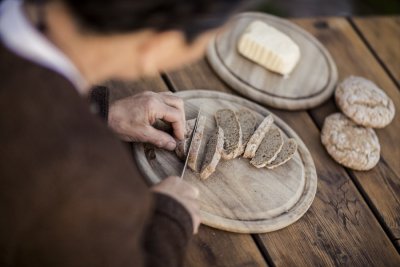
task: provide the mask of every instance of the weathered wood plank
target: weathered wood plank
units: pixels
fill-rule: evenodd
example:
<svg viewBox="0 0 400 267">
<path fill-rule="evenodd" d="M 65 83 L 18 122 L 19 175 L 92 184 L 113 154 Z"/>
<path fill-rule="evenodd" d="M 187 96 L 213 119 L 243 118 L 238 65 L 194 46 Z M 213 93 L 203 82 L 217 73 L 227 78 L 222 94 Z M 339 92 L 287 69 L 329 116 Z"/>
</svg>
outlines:
<svg viewBox="0 0 400 267">
<path fill-rule="evenodd" d="M 211 266 L 222 267 L 260 267 L 267 266 L 259 251 L 250 235 L 235 234 L 218 230 L 202 225 L 198 234 L 191 243 L 187 254 L 186 263 L 184 266 L 193 267 L 207 267 Z"/>
<path fill-rule="evenodd" d="M 400 258 L 393 245 L 386 235 L 343 168 L 333 162 L 320 143 L 319 131 L 306 112 L 287 112 L 271 110 L 283 119 L 300 135 L 312 154 L 316 164 L 319 180 L 317 195 L 315 201 L 306 215 L 297 222 L 282 230 L 258 236 L 261 245 L 265 247 L 276 266 L 337 266 L 341 265 L 356 266 L 394 266 L 400 262 Z M 233 92 L 210 72 L 206 63 L 203 61 L 182 70 L 168 75 L 172 83 L 176 88 L 191 89 L 200 87 L 228 92 Z M 205 75 L 200 73 L 204 71 Z"/>
<path fill-rule="evenodd" d="M 397 84 L 400 88 L 400 16 L 392 16 L 388 17 L 363 17 L 353 18 L 352 20 L 365 39 L 381 61 L 386 67 L 392 76 L 397 82 Z"/>
<path fill-rule="evenodd" d="M 184 266 L 193 267 L 217 266 L 236 267 L 266 267 L 267 265 L 262 255 L 254 241 L 250 235 L 240 235 L 217 230 L 201 225 L 199 232 L 192 240 L 188 250 L 186 262 Z M 110 88 L 110 100 L 114 101 L 121 98 L 129 96 L 142 91 L 149 90 L 157 92 L 167 91 L 168 88 L 160 76 L 152 79 L 148 79 L 130 83 L 114 81 L 107 82 L 105 85 Z"/>
<path fill-rule="evenodd" d="M 307 19 L 294 21 L 316 36 L 329 50 L 337 63 L 340 80 L 350 75 L 359 75 L 370 79 L 378 84 L 391 97 L 395 104 L 397 111 L 400 109 L 400 92 L 395 85 L 370 52 L 346 19 L 338 18 L 318 20 Z M 378 213 L 386 228 L 388 228 L 393 238 L 400 238 L 400 165 L 398 164 L 400 156 L 399 134 L 400 130 L 400 115 L 399 111 L 390 125 L 383 129 L 376 130 L 381 144 L 381 153 L 382 159 L 374 169 L 368 172 L 361 172 L 351 171 L 361 188 Z M 338 111 L 332 99 L 322 106 L 312 110 L 311 113 L 319 128 L 321 128 L 325 117 L 334 112 Z M 326 27 L 314 27 L 322 24 L 326 25 Z"/>
</svg>

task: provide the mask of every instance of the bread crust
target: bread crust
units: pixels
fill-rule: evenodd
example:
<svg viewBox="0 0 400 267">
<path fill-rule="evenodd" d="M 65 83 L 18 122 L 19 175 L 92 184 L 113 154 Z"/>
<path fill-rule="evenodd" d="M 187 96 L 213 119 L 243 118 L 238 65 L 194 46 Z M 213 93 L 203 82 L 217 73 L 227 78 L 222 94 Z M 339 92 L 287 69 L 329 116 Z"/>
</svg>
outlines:
<svg viewBox="0 0 400 267">
<path fill-rule="evenodd" d="M 284 142 L 283 137 L 281 131 L 277 126 L 273 125 L 263 139 L 258 149 L 257 150 L 255 155 L 250 162 L 254 166 L 257 168 L 262 168 L 264 167 L 275 159 L 282 148 Z M 271 141 L 276 143 L 272 143 L 273 147 L 267 147 L 267 145 L 271 145 Z M 259 157 L 262 157 L 263 159 L 260 163 L 258 160 Z"/>
<path fill-rule="evenodd" d="M 175 152 L 180 159 L 185 159 L 187 155 L 188 149 L 189 140 L 192 134 L 196 119 L 186 120 L 186 131 L 184 140 L 177 140 L 177 143 L 176 147 Z"/>
<path fill-rule="evenodd" d="M 224 133 L 222 129 L 223 128 L 218 127 L 217 131 L 210 138 L 207 144 L 206 148 L 206 152 L 204 158 L 203 163 L 200 174 L 200 178 L 204 180 L 208 178 L 211 174 L 215 172 L 217 166 L 221 158 L 223 149 L 224 139 Z M 212 139 L 212 138 L 216 138 L 216 140 L 215 147 L 213 147 L 209 144 Z M 212 157 L 210 161 L 206 162 L 207 158 L 212 152 Z"/>
<path fill-rule="evenodd" d="M 247 109 L 243 108 L 236 112 L 242 132 L 242 142 L 240 150 L 239 156 L 243 154 L 245 150 L 246 146 L 250 139 L 252 135 L 253 135 L 257 125 L 257 120 L 253 112 Z"/>
<path fill-rule="evenodd" d="M 294 138 L 289 138 L 289 139 L 285 141 L 283 145 L 281 150 L 273 161 L 267 164 L 266 167 L 269 169 L 273 169 L 284 164 L 290 160 L 291 160 L 297 150 L 297 143 Z"/>
<path fill-rule="evenodd" d="M 270 129 L 274 121 L 272 115 L 268 115 L 268 116 L 264 118 L 264 119 L 250 138 L 250 139 L 247 144 L 243 157 L 246 158 L 253 158 L 255 155 L 257 150 L 266 134 Z"/>
<path fill-rule="evenodd" d="M 222 158 L 225 160 L 229 160 L 235 158 L 239 156 L 241 152 L 242 137 L 242 133 L 239 121 L 234 111 L 229 109 L 221 109 L 216 112 L 215 117 L 216 122 L 218 127 L 221 127 L 224 132 L 224 148 L 222 154 Z M 232 125 L 226 125 L 227 116 L 232 121 Z M 234 140 L 232 143 L 228 138 L 234 134 Z"/>
<path fill-rule="evenodd" d="M 199 167 L 198 166 L 198 162 L 199 154 L 203 138 L 205 128 L 206 120 L 206 116 L 201 115 L 198 119 L 197 127 L 195 133 L 193 134 L 192 143 L 188 152 L 188 167 L 193 170 L 193 171 L 198 172 Z"/>
</svg>

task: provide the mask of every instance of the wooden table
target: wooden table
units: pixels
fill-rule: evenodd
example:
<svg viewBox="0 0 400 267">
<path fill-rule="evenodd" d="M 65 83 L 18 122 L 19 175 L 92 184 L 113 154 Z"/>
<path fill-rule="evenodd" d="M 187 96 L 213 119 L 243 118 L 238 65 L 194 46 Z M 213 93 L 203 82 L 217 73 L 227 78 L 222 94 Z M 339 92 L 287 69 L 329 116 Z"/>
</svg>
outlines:
<svg viewBox="0 0 400 267">
<path fill-rule="evenodd" d="M 303 140 L 309 149 L 315 162 L 319 179 L 316 197 L 309 211 L 299 221 L 284 229 L 266 234 L 236 234 L 202 226 L 199 233 L 192 241 L 188 251 L 185 266 L 227 266 L 231 267 L 272 266 L 400 266 L 400 80 L 400 16 L 392 17 L 347 18 L 342 17 L 326 18 L 298 19 L 292 20 L 311 33 L 323 43 L 335 59 L 341 80 L 349 75 L 360 75 L 376 82 L 394 101 L 397 112 L 395 119 L 388 127 L 377 131 L 382 146 L 381 159 L 377 166 L 368 172 L 357 172 L 340 166 L 328 155 L 320 141 L 320 131 L 324 118 L 337 110 L 332 98 L 319 107 L 307 111 L 291 112 L 271 109 L 291 126 Z M 113 83 L 112 100 L 127 96 L 142 90 L 165 91 L 169 90 L 174 92 L 191 89 L 207 89 L 237 94 L 220 80 L 210 68 L 208 62 L 204 59 L 177 72 L 163 74 L 156 78 L 129 84 Z"/>
</svg>

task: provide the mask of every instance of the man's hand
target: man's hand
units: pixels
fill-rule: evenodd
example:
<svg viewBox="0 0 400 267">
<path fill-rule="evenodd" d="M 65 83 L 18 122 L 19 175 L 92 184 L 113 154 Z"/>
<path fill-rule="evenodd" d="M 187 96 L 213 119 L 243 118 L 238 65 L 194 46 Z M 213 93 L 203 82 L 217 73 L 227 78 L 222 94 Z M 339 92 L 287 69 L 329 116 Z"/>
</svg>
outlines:
<svg viewBox="0 0 400 267">
<path fill-rule="evenodd" d="M 171 123 L 173 128 L 175 137 L 181 140 L 184 138 L 185 124 L 184 104 L 182 99 L 173 95 L 172 93 L 163 93 L 145 92 L 133 96 L 116 101 L 110 106 L 108 118 L 109 125 L 124 141 L 143 142 L 151 143 L 161 148 L 172 150 L 176 148 L 176 141 L 172 136 L 162 131 L 156 129 L 152 126 L 158 118 L 159 119 Z"/>
<path fill-rule="evenodd" d="M 165 194 L 173 198 L 184 206 L 192 217 L 193 227 L 193 233 L 197 234 L 200 223 L 199 209 L 198 205 L 197 200 L 199 193 L 197 188 L 184 181 L 178 177 L 174 176 L 170 176 L 163 180 L 158 184 L 152 187 L 152 191 Z"/>
</svg>

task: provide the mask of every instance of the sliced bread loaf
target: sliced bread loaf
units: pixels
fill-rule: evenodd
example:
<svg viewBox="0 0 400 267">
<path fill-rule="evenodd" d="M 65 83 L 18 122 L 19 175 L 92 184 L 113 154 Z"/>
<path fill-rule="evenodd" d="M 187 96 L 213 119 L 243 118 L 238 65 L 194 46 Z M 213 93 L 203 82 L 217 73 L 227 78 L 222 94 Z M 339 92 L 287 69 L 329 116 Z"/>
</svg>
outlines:
<svg viewBox="0 0 400 267">
<path fill-rule="evenodd" d="M 283 145 L 281 150 L 273 161 L 267 164 L 266 167 L 269 169 L 273 169 L 284 164 L 288 161 L 293 157 L 297 150 L 297 143 L 294 138 L 289 138 L 291 139 L 286 140 Z"/>
<path fill-rule="evenodd" d="M 242 144 L 240 152 L 240 156 L 244 151 L 249 140 L 253 134 L 256 128 L 257 124 L 257 120 L 254 114 L 254 113 L 247 109 L 242 108 L 244 109 L 240 109 L 236 114 L 242 131 Z"/>
<path fill-rule="evenodd" d="M 258 149 L 257 150 L 255 155 L 250 162 L 254 166 L 258 168 L 264 167 L 275 159 L 277 155 L 280 151 L 283 145 L 283 137 L 279 128 L 273 125 L 267 133 L 263 139 Z"/>
<path fill-rule="evenodd" d="M 268 115 L 261 123 L 251 137 L 247 144 L 243 157 L 248 158 L 252 158 L 255 156 L 256 152 L 260 145 L 266 134 L 270 129 L 272 124 L 273 124 L 273 119 L 272 115 Z"/>
<path fill-rule="evenodd" d="M 232 159 L 238 156 L 241 151 L 242 133 L 238 119 L 234 111 L 227 109 L 220 109 L 215 114 L 215 119 L 218 127 L 221 127 L 224 133 L 224 149 L 222 154 L 222 158 L 226 160 Z"/>
<path fill-rule="evenodd" d="M 180 159 L 185 159 L 186 156 L 188 151 L 187 152 L 188 148 L 189 140 L 192 134 L 194 127 L 196 119 L 186 120 L 186 131 L 185 135 L 184 140 L 177 140 L 177 144 L 176 147 L 175 152 Z"/>
<path fill-rule="evenodd" d="M 212 134 L 207 143 L 206 148 L 205 154 L 202 165 L 200 175 L 201 179 L 205 180 L 206 179 L 214 172 L 221 158 L 222 153 L 223 149 L 224 139 L 224 133 L 222 129 L 223 128 L 218 127 L 218 129 Z"/>
<path fill-rule="evenodd" d="M 198 172 L 199 170 L 199 153 L 201 146 L 203 138 L 206 122 L 206 116 L 201 115 L 198 119 L 197 127 L 195 133 L 193 134 L 192 143 L 188 152 L 188 165 L 193 171 Z"/>
</svg>

